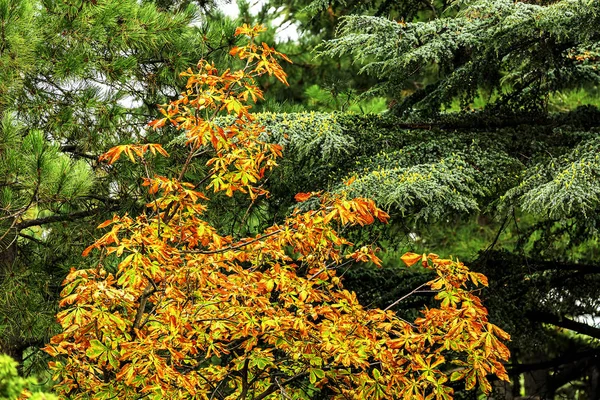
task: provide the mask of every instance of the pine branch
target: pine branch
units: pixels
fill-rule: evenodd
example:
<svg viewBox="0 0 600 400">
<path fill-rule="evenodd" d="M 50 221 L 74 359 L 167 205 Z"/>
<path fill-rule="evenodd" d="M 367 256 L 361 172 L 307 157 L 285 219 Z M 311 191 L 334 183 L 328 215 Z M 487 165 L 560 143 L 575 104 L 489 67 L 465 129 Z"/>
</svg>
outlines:
<svg viewBox="0 0 600 400">
<path fill-rule="evenodd" d="M 60 147 L 60 150 L 63 152 L 70 153 L 75 155 L 79 157 L 90 159 L 95 161 L 97 160 L 99 156 L 98 155 L 88 154 L 77 150 L 77 146 L 73 145 L 65 145 Z"/>
<path fill-rule="evenodd" d="M 14 227 L 17 231 L 34 226 L 39 226 L 52 223 L 59 222 L 74 221 L 91 216 L 100 214 L 101 212 L 105 212 L 116 211 L 119 207 L 114 206 L 107 208 L 95 208 L 90 210 L 77 212 L 69 214 L 56 215 L 29 220 L 26 220 L 22 222 L 15 225 Z"/>
</svg>

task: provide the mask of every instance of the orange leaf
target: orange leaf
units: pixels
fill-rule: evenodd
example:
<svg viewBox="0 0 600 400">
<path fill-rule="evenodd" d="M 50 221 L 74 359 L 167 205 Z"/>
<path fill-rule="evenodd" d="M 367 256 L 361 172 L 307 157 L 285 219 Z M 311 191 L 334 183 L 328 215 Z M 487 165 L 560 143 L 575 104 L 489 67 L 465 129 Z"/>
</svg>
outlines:
<svg viewBox="0 0 600 400">
<path fill-rule="evenodd" d="M 167 118 L 164 118 L 160 119 L 154 120 L 148 123 L 148 126 L 152 127 L 154 129 L 158 129 L 164 126 L 167 120 Z"/>
<path fill-rule="evenodd" d="M 298 193 L 294 197 L 297 202 L 303 202 L 307 200 L 312 197 L 312 193 Z"/>
<path fill-rule="evenodd" d="M 401 257 L 401 259 L 409 268 L 415 264 L 422 259 L 423 256 L 419 254 L 408 252 Z"/>
<path fill-rule="evenodd" d="M 85 257 L 90 253 L 92 249 L 96 247 L 96 246 L 97 245 L 93 244 L 89 246 L 82 252 L 82 256 Z"/>
</svg>

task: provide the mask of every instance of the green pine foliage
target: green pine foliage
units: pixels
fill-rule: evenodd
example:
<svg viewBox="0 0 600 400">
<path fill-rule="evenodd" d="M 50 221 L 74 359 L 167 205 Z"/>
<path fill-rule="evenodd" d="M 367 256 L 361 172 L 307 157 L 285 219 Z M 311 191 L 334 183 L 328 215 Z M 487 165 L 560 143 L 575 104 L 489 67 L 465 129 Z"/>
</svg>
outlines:
<svg viewBox="0 0 600 400">
<path fill-rule="evenodd" d="M 173 131 L 157 138 L 143 127 L 158 116 L 157 105 L 177 97 L 183 81 L 178 75 L 204 57 L 226 65 L 227 50 L 236 42 L 233 36 L 236 24 L 215 11 L 213 2 L 111 0 L 67 1 L 2 0 L 0 8 L 0 353 L 7 353 L 20 362 L 25 353 L 42 346 L 55 330 L 56 301 L 66 270 L 88 262 L 80 257 L 81 252 L 97 233 L 94 227 L 118 209 L 135 214 L 144 207 L 145 201 L 136 186 L 144 172 L 139 166 L 106 166 L 97 162 L 98 156 L 114 145 L 136 141 L 158 141 L 166 143 L 174 137 Z M 45 365 L 46 360 L 34 354 L 28 357 L 27 371 L 34 372 Z"/>
<path fill-rule="evenodd" d="M 0 113 L 13 104 L 23 86 L 25 74 L 32 71 L 36 60 L 35 49 L 40 40 L 39 31 L 35 18 L 36 7 L 34 2 L 27 0 L 0 0 Z"/>
<path fill-rule="evenodd" d="M 270 139 L 284 146 L 286 158 L 281 162 L 291 170 L 283 168 L 281 173 L 287 182 L 296 181 L 301 185 L 294 190 L 317 190 L 325 187 L 332 191 L 345 191 L 352 195 L 373 197 L 381 206 L 400 213 L 407 218 L 433 220 L 457 213 L 467 213 L 481 210 L 480 205 L 504 189 L 512 187 L 523 168 L 522 162 L 509 154 L 511 138 L 498 142 L 493 133 L 449 132 L 439 130 L 410 129 L 400 120 L 392 116 L 312 113 L 257 114 L 257 119 L 270 135 Z M 341 183 L 348 180 L 353 181 L 348 185 Z"/>
<path fill-rule="evenodd" d="M 88 195 L 94 185 L 94 177 L 91 167 L 83 160 L 74 160 L 61 152 L 58 145 L 48 141 L 40 131 L 25 131 L 23 126 L 15 120 L 14 115 L 6 114 L 0 125 L 0 147 L 2 154 L 0 161 L 0 175 L 4 178 L 2 183 L 3 189 L 0 198 L 0 209 L 9 215 L 13 225 L 9 229 L 23 220 L 35 207 L 39 210 L 46 209 L 52 212 L 59 212 L 61 208 L 80 197 L 84 197 Z M 4 235 L 10 233 L 6 231 Z"/>
<path fill-rule="evenodd" d="M 591 218 L 600 206 L 600 187 L 597 178 L 600 172 L 600 142 L 596 137 L 585 141 L 574 148 L 569 150 L 557 158 L 549 157 L 524 171 L 524 176 L 520 184 L 506 193 L 504 199 L 508 204 L 517 203 L 526 212 L 538 215 L 543 215 L 551 219 L 559 219 L 579 215 L 586 219 Z M 596 136 L 591 131 L 579 135 L 583 137 Z"/>
<path fill-rule="evenodd" d="M 353 181 L 345 190 L 352 196 L 374 196 L 377 203 L 387 208 L 396 210 L 404 216 L 410 215 L 417 219 L 422 218 L 426 220 L 431 218 L 435 219 L 452 212 L 457 213 L 475 211 L 479 209 L 477 199 L 485 194 L 482 187 L 476 184 L 476 170 L 458 155 L 449 156 L 430 163 L 419 163 L 415 165 L 408 166 L 400 161 L 402 157 L 395 157 L 387 154 L 377 159 L 372 159 L 373 165 L 360 172 L 360 177 Z"/>
<path fill-rule="evenodd" d="M 278 114 L 264 113 L 258 115 L 257 121 L 266 128 L 271 140 L 284 146 L 287 152 L 291 153 L 300 160 L 306 160 L 317 157 L 321 162 L 338 158 L 341 155 L 350 153 L 356 146 L 354 138 L 346 132 L 345 127 L 339 123 L 337 114 L 309 112 L 291 114 L 283 113 Z"/>
</svg>

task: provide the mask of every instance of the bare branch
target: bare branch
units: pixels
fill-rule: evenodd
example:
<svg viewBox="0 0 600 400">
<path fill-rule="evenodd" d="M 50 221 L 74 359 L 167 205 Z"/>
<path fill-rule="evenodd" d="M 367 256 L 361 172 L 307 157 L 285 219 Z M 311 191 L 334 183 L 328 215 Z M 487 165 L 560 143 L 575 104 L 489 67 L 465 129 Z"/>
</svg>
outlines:
<svg viewBox="0 0 600 400">
<path fill-rule="evenodd" d="M 303 372 L 295 375 L 281 382 L 277 381 L 269 386 L 266 390 L 259 395 L 254 398 L 254 400 L 261 400 L 273 393 L 280 388 L 285 386 L 293 382 L 303 378 L 309 375 L 308 372 Z"/>
</svg>

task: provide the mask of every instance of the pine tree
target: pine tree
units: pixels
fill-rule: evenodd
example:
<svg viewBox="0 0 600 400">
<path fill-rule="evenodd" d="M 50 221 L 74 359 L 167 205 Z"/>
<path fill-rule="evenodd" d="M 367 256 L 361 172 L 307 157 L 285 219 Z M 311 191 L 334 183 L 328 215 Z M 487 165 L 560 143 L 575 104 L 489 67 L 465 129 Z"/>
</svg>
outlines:
<svg viewBox="0 0 600 400">
<path fill-rule="evenodd" d="M 59 285 L 70 267 L 83 263 L 80 254 L 98 222 L 116 210 L 126 210 L 135 214 L 145 202 L 132 185 L 142 172 L 131 168 L 108 168 L 96 162 L 98 155 L 117 143 L 146 140 L 142 127 L 157 116 L 156 106 L 172 99 L 182 81 L 178 74 L 207 54 L 218 63 L 232 42 L 235 26 L 213 9 L 210 2 L 151 2 L 102 0 L 65 2 L 25 0 L 2 0 L 0 6 L 0 352 L 10 354 L 20 362 L 26 349 L 43 345 L 57 328 L 54 318 Z M 34 365 L 37 356 L 30 354 L 26 368 Z M 167 133 L 161 140 L 169 141 Z"/>
</svg>

